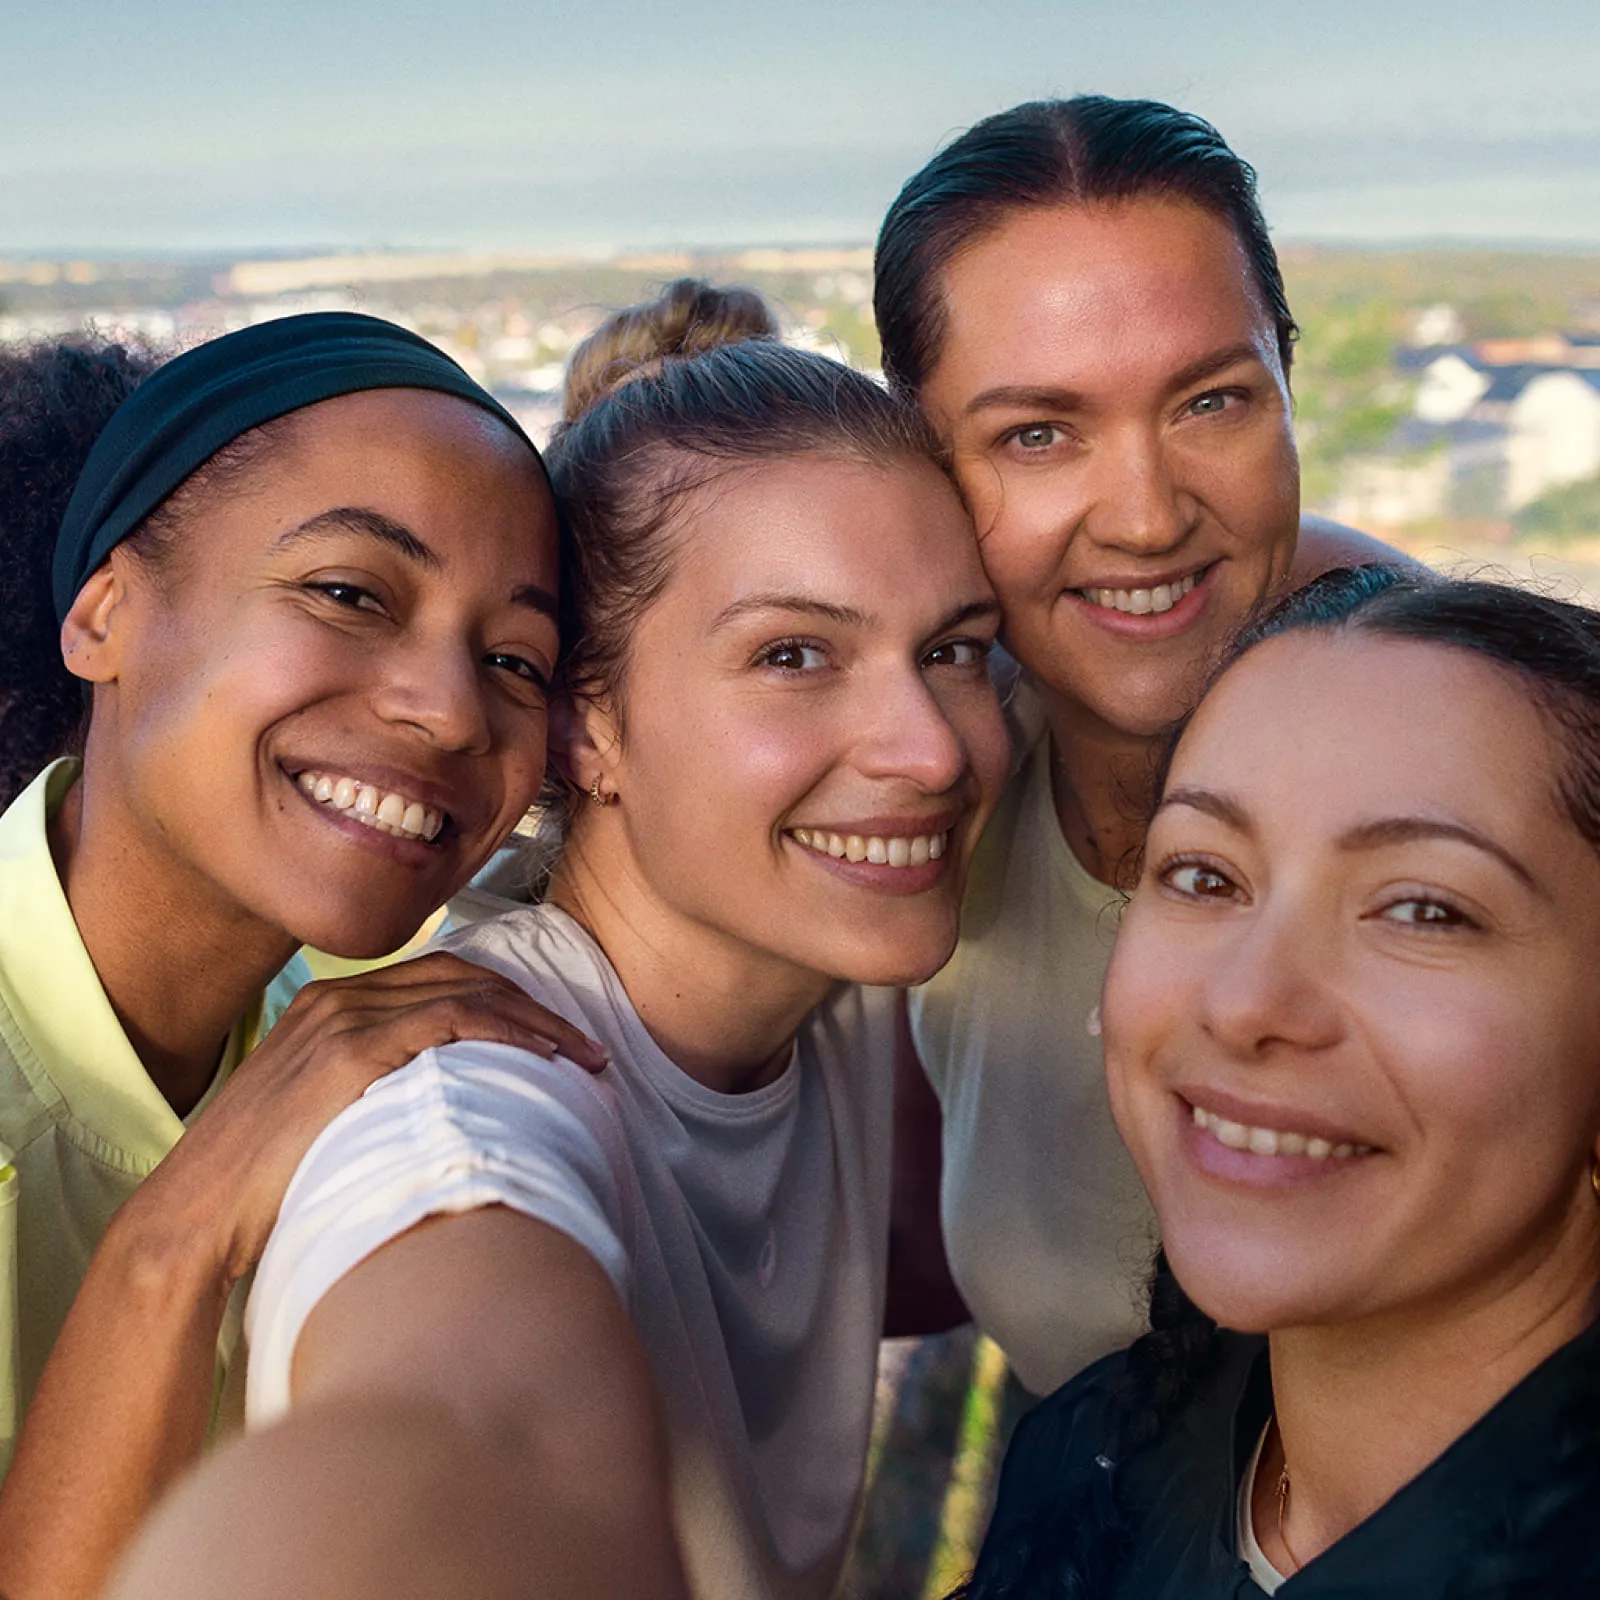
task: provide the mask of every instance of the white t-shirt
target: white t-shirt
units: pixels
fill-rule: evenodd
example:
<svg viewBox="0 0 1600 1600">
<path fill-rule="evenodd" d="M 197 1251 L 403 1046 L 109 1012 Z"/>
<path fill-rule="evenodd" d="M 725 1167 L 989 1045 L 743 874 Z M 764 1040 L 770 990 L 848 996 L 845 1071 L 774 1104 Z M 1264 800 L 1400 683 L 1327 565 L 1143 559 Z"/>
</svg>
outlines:
<svg viewBox="0 0 1600 1600">
<path fill-rule="evenodd" d="M 1121 893 L 1095 879 L 1076 859 L 1061 832 L 1052 800 L 1048 735 L 1039 739 L 1013 778 L 976 851 L 963 903 L 960 941 L 953 959 L 929 982 L 910 992 L 912 1034 L 943 1111 L 942 1223 L 953 1277 L 980 1326 L 1001 1346 L 1020 1381 L 1037 1396 L 1051 1392 L 1093 1360 L 1130 1342 L 1145 1326 L 1146 1284 L 1156 1239 L 1155 1222 L 1138 1176 L 1111 1119 L 1100 1039 L 1087 1031 L 1097 1007 L 1122 903 Z"/>
<path fill-rule="evenodd" d="M 667 1420 L 675 1525 L 696 1600 L 825 1600 L 842 1571 L 862 1486 L 883 1309 L 891 1146 L 894 992 L 840 984 L 800 1029 L 792 1062 L 776 1082 L 744 1095 L 718 1095 L 680 1072 L 650 1039 L 599 946 L 564 912 L 542 905 L 476 925 L 448 941 L 459 954 L 501 972 L 609 1047 L 614 1064 L 599 1076 L 506 1047 L 468 1042 L 430 1051 L 375 1085 L 317 1138 L 293 1180 L 258 1273 L 249 1311 L 249 1421 L 262 1424 L 286 1410 L 294 1345 L 308 1313 L 334 1283 L 367 1255 L 427 1216 L 501 1203 L 562 1230 L 590 1252 L 608 1274 L 640 1333 Z"/>
</svg>

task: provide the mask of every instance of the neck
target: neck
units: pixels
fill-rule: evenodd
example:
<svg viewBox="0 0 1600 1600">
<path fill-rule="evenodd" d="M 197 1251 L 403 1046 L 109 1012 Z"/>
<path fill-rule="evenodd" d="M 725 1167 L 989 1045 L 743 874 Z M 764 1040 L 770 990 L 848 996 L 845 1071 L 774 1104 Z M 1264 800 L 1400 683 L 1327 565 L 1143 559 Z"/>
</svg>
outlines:
<svg viewBox="0 0 1600 1600">
<path fill-rule="evenodd" d="M 1344 1326 L 1301 1328 L 1272 1333 L 1270 1343 L 1276 1427 L 1263 1453 L 1255 1484 L 1253 1514 L 1258 1539 L 1275 1565 L 1286 1572 L 1310 1560 L 1358 1526 L 1438 1457 L 1543 1361 L 1595 1321 L 1600 1254 L 1591 1234 L 1587 1250 L 1570 1252 L 1566 1263 L 1544 1263 L 1511 1292 L 1424 1318 L 1395 1316 Z M 1285 1464 L 1290 1478 L 1280 1537 L 1277 1486 Z"/>
<path fill-rule="evenodd" d="M 826 995 L 832 980 L 743 943 L 674 909 L 648 884 L 632 858 L 619 820 L 609 815 L 589 820 L 586 813 L 576 822 L 549 890 L 549 900 L 574 917 L 605 951 L 645 1029 L 670 1060 L 689 1077 L 718 1093 L 737 1094 L 762 1087 L 782 1074 L 799 1023 Z"/>
<path fill-rule="evenodd" d="M 122 808 L 103 802 L 88 767 L 70 791 L 48 826 L 54 864 L 77 928 L 114 1012 L 136 1054 L 164 1098 L 181 1117 L 198 1102 L 213 1079 L 231 1030 L 294 951 L 295 942 L 279 928 L 267 928 L 237 909 L 203 901 L 144 846 Z"/>
<path fill-rule="evenodd" d="M 1155 764 L 1162 737 L 1133 734 L 1112 727 L 1075 702 L 1041 685 L 1052 749 L 1052 791 L 1057 819 L 1068 845 L 1083 867 L 1101 882 L 1124 887 L 1130 864 L 1144 840 Z"/>
</svg>

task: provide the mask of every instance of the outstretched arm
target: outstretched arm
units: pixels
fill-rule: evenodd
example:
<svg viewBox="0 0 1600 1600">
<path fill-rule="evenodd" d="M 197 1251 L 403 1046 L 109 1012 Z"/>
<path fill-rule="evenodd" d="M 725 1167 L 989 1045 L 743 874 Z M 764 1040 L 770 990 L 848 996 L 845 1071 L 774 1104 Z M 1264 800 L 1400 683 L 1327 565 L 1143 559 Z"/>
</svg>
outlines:
<svg viewBox="0 0 1600 1600">
<path fill-rule="evenodd" d="M 626 1594 L 633 1600 L 688 1600 L 670 1521 L 665 1450 L 652 1384 L 641 1345 L 609 1279 L 586 1251 L 547 1225 L 500 1207 L 425 1222 L 374 1253 L 337 1283 L 311 1313 L 295 1348 L 292 1410 L 283 1421 L 220 1450 L 155 1517 L 107 1600 L 280 1600 L 288 1594 L 312 1600 L 487 1600 L 534 1595 L 550 1600 Z"/>
<path fill-rule="evenodd" d="M 85 1600 L 99 1593 L 109 1567 L 156 1496 L 199 1454 L 210 1414 L 218 1330 L 229 1290 L 260 1254 L 290 1177 L 319 1130 L 376 1079 L 431 1046 L 462 1038 L 496 1040 L 601 1065 L 598 1049 L 506 980 L 449 954 L 438 954 L 357 977 L 309 986 L 152 1176 L 125 1202 L 101 1241 L 39 1384 L 0 1497 L 0 1593 L 12 1600 Z"/>
</svg>

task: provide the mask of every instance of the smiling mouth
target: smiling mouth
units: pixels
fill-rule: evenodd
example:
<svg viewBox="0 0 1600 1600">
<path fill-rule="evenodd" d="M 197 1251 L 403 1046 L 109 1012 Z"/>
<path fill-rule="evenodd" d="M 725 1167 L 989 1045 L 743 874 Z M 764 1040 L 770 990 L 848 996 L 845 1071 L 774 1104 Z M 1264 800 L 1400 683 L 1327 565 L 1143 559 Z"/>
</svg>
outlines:
<svg viewBox="0 0 1600 1600">
<path fill-rule="evenodd" d="M 1167 612 L 1192 591 L 1209 568 L 1187 575 L 1171 583 L 1139 588 L 1117 588 L 1097 587 L 1081 588 L 1074 591 L 1084 600 L 1101 608 L 1133 615 L 1155 615 Z"/>
<path fill-rule="evenodd" d="M 1352 1142 L 1332 1142 L 1325 1138 L 1295 1131 L 1253 1126 L 1227 1119 L 1196 1104 L 1191 1104 L 1192 1122 L 1228 1148 L 1268 1157 L 1304 1157 L 1313 1160 L 1344 1160 L 1373 1153 L 1375 1146 Z"/>
<path fill-rule="evenodd" d="M 950 831 L 918 836 L 885 836 L 835 833 L 827 830 L 797 828 L 790 831 L 790 836 L 801 846 L 832 858 L 900 868 L 921 866 L 941 858 L 949 845 Z"/>
<path fill-rule="evenodd" d="M 338 773 L 307 770 L 298 774 L 294 783 L 314 802 L 377 831 L 401 838 L 431 842 L 438 836 L 446 819 L 445 814 L 394 790 L 383 790 Z"/>
</svg>

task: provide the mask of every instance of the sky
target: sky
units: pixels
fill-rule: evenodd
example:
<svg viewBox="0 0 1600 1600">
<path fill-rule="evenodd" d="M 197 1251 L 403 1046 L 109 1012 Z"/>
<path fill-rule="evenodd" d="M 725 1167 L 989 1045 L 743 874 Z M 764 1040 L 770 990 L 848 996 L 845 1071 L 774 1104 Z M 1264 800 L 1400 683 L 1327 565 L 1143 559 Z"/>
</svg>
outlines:
<svg viewBox="0 0 1600 1600">
<path fill-rule="evenodd" d="M 1268 218 L 1280 240 L 1600 246 L 1600 11 L 1594 0 L 1342 0 L 1335 4 L 1136 0 L 842 0 L 582 0 L 0 0 L 0 256 L 437 247 L 526 251 L 869 240 L 900 183 L 947 139 L 983 116 L 1025 99 L 1087 91 L 1162 99 L 1207 116 L 1258 170 Z"/>
</svg>

